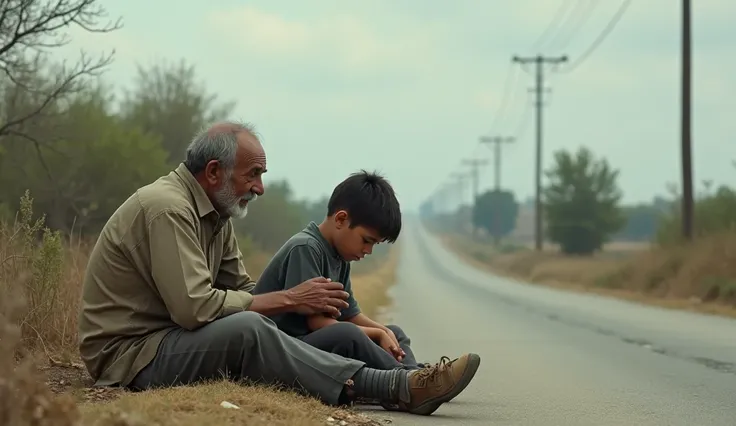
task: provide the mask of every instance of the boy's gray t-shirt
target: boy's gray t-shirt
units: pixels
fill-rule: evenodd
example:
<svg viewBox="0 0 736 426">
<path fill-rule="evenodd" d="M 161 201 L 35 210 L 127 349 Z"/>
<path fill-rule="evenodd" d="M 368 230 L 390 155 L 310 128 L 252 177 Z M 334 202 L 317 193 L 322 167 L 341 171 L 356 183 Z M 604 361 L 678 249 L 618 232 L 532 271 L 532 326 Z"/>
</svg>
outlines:
<svg viewBox="0 0 736 426">
<path fill-rule="evenodd" d="M 350 306 L 342 310 L 338 320 L 344 321 L 360 313 L 360 308 L 353 295 L 350 278 L 350 263 L 344 260 L 322 235 L 316 223 L 311 221 L 307 227 L 290 238 L 275 254 L 262 273 L 252 294 L 260 294 L 289 289 L 296 286 L 309 279 L 321 276 L 343 284 L 345 290 L 349 295 L 348 302 Z M 277 314 L 270 317 L 281 330 L 294 337 L 302 337 L 310 332 L 307 323 L 307 317 L 296 313 Z"/>
</svg>

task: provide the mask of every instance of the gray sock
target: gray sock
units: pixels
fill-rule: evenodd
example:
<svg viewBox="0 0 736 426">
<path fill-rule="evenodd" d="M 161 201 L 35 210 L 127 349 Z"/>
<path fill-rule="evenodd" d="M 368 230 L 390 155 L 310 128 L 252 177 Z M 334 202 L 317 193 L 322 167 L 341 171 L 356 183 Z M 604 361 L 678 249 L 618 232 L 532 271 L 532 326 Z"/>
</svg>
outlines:
<svg viewBox="0 0 736 426">
<path fill-rule="evenodd" d="M 357 397 L 372 399 L 377 399 L 383 402 L 397 403 L 400 400 L 408 400 L 408 375 L 413 371 L 401 369 L 385 370 L 380 370 L 364 367 L 359 370 L 353 378 L 354 384 L 353 389 Z"/>
</svg>

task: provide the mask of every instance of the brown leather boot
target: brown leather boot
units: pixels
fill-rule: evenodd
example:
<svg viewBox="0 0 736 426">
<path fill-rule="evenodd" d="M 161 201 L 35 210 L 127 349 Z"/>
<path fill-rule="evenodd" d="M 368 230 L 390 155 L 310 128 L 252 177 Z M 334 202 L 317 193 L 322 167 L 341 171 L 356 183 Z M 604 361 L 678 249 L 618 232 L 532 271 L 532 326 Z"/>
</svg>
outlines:
<svg viewBox="0 0 736 426">
<path fill-rule="evenodd" d="M 435 365 L 411 372 L 408 377 L 409 401 L 400 400 L 397 405 L 398 410 L 420 415 L 430 415 L 439 408 L 442 404 L 451 400 L 464 390 L 471 381 L 480 366 L 480 356 L 471 352 L 453 360 L 445 356 Z"/>
</svg>

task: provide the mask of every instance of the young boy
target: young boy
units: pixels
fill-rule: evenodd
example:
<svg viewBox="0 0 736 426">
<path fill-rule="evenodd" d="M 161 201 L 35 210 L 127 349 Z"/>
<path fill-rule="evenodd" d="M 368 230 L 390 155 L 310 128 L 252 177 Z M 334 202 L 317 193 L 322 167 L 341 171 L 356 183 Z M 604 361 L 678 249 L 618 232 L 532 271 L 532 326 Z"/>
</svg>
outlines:
<svg viewBox="0 0 736 426">
<path fill-rule="evenodd" d="M 304 316 L 292 313 L 277 315 L 271 317 L 282 331 L 320 349 L 365 362 L 367 367 L 385 370 L 398 368 L 415 369 L 425 368 L 425 364 L 418 364 L 410 347 L 410 340 L 399 327 L 380 324 L 362 313 L 352 291 L 350 275 L 350 262 L 359 260 L 371 253 L 375 245 L 381 242 L 395 242 L 400 234 L 402 222 L 399 203 L 391 186 L 384 178 L 376 174 L 363 171 L 351 175 L 335 188 L 328 203 L 326 218 L 318 225 L 314 222 L 288 240 L 274 256 L 263 272 L 254 290 L 254 295 L 291 288 L 310 278 L 321 276 L 343 284 L 348 296 L 349 307 L 341 311 L 338 319 L 322 316 Z"/>
</svg>

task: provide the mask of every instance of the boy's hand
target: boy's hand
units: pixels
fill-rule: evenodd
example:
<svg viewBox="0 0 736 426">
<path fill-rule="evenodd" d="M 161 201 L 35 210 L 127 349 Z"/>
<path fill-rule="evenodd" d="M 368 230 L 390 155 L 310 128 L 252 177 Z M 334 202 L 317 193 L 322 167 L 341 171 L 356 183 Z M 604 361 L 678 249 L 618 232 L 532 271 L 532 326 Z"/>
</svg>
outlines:
<svg viewBox="0 0 736 426">
<path fill-rule="evenodd" d="M 395 340 L 395 337 L 393 338 L 386 332 L 382 330 L 382 333 L 378 343 L 380 346 L 400 362 L 401 362 L 405 354 L 398 345 Z"/>
<path fill-rule="evenodd" d="M 384 331 L 392 340 L 394 344 L 394 346 L 398 349 L 400 356 L 401 359 L 397 358 L 400 362 L 406 355 L 405 352 L 401 349 L 398 340 L 395 335 L 390 329 L 386 327 Z"/>
<path fill-rule="evenodd" d="M 344 291 L 342 283 L 334 282 L 324 277 L 317 277 L 306 281 L 286 291 L 288 297 L 293 306 L 293 311 L 303 315 L 326 314 L 333 318 L 337 318 L 341 309 L 346 309 L 349 305 L 346 301 L 350 295 Z"/>
</svg>

